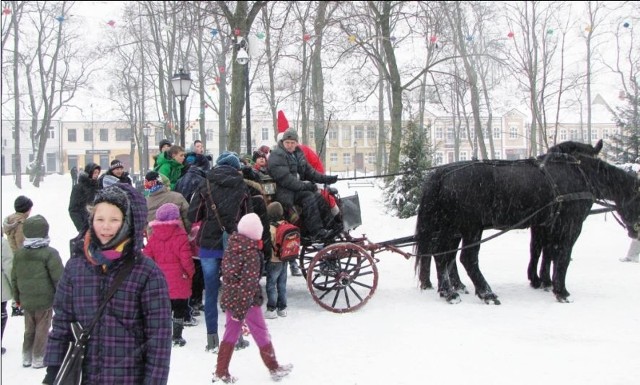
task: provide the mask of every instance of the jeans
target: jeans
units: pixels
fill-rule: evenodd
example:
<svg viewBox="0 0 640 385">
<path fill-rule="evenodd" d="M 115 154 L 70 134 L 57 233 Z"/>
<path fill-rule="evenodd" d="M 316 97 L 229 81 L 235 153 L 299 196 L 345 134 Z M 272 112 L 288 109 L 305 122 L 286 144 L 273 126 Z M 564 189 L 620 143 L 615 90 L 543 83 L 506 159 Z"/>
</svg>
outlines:
<svg viewBox="0 0 640 385">
<path fill-rule="evenodd" d="M 205 319 L 207 334 L 217 334 L 218 328 L 218 296 L 220 285 L 220 271 L 221 259 L 213 257 L 214 258 L 201 258 L 201 263 L 204 280 L 205 291 L 204 306 Z"/>
<path fill-rule="evenodd" d="M 267 304 L 267 309 L 272 310 L 276 309 L 281 310 L 287 307 L 286 291 L 287 275 L 287 263 L 281 262 L 276 262 L 268 261 L 266 267 L 267 277 L 266 282 Z"/>
</svg>

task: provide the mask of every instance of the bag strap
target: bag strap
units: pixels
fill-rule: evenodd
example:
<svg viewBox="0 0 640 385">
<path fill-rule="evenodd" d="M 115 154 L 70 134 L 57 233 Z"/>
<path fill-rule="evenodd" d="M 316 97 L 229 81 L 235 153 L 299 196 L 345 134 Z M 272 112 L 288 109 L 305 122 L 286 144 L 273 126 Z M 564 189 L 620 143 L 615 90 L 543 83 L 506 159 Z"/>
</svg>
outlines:
<svg viewBox="0 0 640 385">
<path fill-rule="evenodd" d="M 102 301 L 94 318 L 87 328 L 82 331 L 82 336 L 88 337 L 100 318 L 106 307 L 107 303 L 110 299 L 115 293 L 121 285 L 124 280 L 129 274 L 132 270 L 134 266 L 135 262 L 135 257 L 127 259 L 121 269 L 116 276 L 104 299 Z"/>
<path fill-rule="evenodd" d="M 213 210 L 216 217 L 218 223 L 220 227 L 223 232 L 227 230 L 226 229 L 222 222 L 218 212 L 217 207 L 213 199 L 212 192 L 211 194 L 210 182 L 207 180 L 206 182 L 208 190 L 210 201 L 211 199 L 211 206 Z"/>
</svg>

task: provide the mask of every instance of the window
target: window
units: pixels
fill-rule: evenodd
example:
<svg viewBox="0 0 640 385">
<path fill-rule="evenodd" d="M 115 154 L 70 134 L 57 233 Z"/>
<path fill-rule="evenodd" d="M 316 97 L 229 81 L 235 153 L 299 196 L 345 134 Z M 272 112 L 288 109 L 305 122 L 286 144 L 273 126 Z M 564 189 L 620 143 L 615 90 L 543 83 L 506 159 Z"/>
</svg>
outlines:
<svg viewBox="0 0 640 385">
<path fill-rule="evenodd" d="M 351 129 L 348 127 L 342 129 L 342 139 L 349 142 L 351 141 Z"/>
<path fill-rule="evenodd" d="M 366 135 L 367 139 L 373 139 L 375 138 L 375 134 L 376 132 L 375 127 L 366 127 Z"/>
<path fill-rule="evenodd" d="M 501 139 L 501 130 L 499 129 L 495 129 L 493 132 L 493 138 L 496 139 Z"/>
<path fill-rule="evenodd" d="M 602 131 L 602 135 L 603 139 L 609 139 L 610 137 L 609 130 L 607 129 L 605 129 Z"/>
<path fill-rule="evenodd" d="M 355 140 L 363 139 L 364 137 L 364 130 L 363 126 L 356 126 L 354 136 L 355 136 Z"/>
<path fill-rule="evenodd" d="M 86 128 L 83 131 L 84 142 L 93 142 L 93 130 L 90 128 Z"/>
<path fill-rule="evenodd" d="M 467 152 L 465 151 L 461 151 L 459 154 L 459 159 L 460 161 L 464 161 L 468 160 L 467 156 Z"/>
<path fill-rule="evenodd" d="M 108 129 L 105 129 L 103 128 L 99 130 L 99 141 L 102 142 L 108 142 Z"/>
<path fill-rule="evenodd" d="M 441 127 L 437 127 L 435 130 L 435 138 L 440 140 L 443 139 L 443 129 Z"/>
<path fill-rule="evenodd" d="M 453 141 L 453 129 L 454 128 L 451 127 L 447 128 L 447 136 L 446 140 L 449 141 Z"/>
<path fill-rule="evenodd" d="M 46 153 L 46 170 L 56 170 L 57 161 L 57 157 L 55 153 Z"/>
<path fill-rule="evenodd" d="M 116 141 L 130 141 L 131 139 L 131 133 L 130 129 L 115 129 L 116 137 Z"/>
<path fill-rule="evenodd" d="M 367 154 L 367 163 L 371 164 L 375 164 L 376 160 L 376 156 L 375 153 L 371 152 L 370 152 L 368 153 Z"/>
<path fill-rule="evenodd" d="M 50 126 L 48 129 L 48 139 L 55 139 L 55 131 L 54 127 Z"/>
<path fill-rule="evenodd" d="M 343 164 L 349 166 L 347 165 L 351 165 L 351 154 L 349 153 L 343 153 Z"/>
<path fill-rule="evenodd" d="M 466 140 L 467 138 L 467 131 L 463 129 L 461 130 L 460 131 L 460 139 L 462 140 Z"/>
<path fill-rule="evenodd" d="M 213 139 L 213 130 L 209 129 L 207 129 L 206 132 L 206 141 L 212 141 Z"/>
<path fill-rule="evenodd" d="M 592 140 L 596 140 L 598 139 L 597 130 L 593 129 L 592 130 L 591 134 L 591 138 Z"/>
<path fill-rule="evenodd" d="M 67 159 L 68 167 L 69 171 L 70 170 L 74 167 L 78 168 L 78 156 L 76 155 L 69 155 Z"/>
<path fill-rule="evenodd" d="M 434 156 L 434 165 L 441 165 L 443 162 L 443 156 L 442 152 L 436 152 Z"/>
<path fill-rule="evenodd" d="M 192 143 L 196 141 L 196 140 L 200 140 L 200 132 L 199 128 L 197 129 L 193 129 L 192 132 Z"/>
<path fill-rule="evenodd" d="M 567 139 L 567 131 L 563 129 L 564 130 L 560 130 L 560 140 L 562 141 L 566 141 Z"/>
<path fill-rule="evenodd" d="M 517 139 L 518 137 L 518 131 L 517 127 L 512 126 L 511 128 L 510 126 L 510 131 L 509 138 L 512 139 Z"/>
<path fill-rule="evenodd" d="M 338 136 L 337 129 L 331 128 L 328 132 L 328 139 L 332 140 L 336 140 Z"/>
<path fill-rule="evenodd" d="M 333 152 L 329 154 L 329 160 L 332 165 L 336 165 L 338 161 L 338 157 L 337 153 Z"/>
<path fill-rule="evenodd" d="M 578 138 L 578 134 L 577 130 L 573 129 L 571 130 L 570 131 L 570 140 L 577 140 Z"/>
<path fill-rule="evenodd" d="M 67 133 L 68 135 L 67 141 L 70 142 L 76 142 L 77 140 L 77 136 L 76 129 L 69 129 Z"/>
<path fill-rule="evenodd" d="M 262 127 L 261 130 L 261 140 L 264 141 L 269 140 L 269 128 L 267 127 Z"/>
<path fill-rule="evenodd" d="M 498 150 L 497 149 L 494 153 L 494 159 L 501 159 L 501 152 Z"/>
</svg>

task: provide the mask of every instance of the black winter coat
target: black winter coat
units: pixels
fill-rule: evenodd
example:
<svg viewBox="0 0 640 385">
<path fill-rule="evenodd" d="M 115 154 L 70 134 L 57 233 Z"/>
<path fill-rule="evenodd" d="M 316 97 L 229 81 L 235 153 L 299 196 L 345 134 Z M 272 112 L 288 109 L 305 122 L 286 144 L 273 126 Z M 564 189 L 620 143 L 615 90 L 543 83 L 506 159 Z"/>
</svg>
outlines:
<svg viewBox="0 0 640 385">
<path fill-rule="evenodd" d="M 85 172 L 80 172 L 78 178 L 78 183 L 72 188 L 68 210 L 71 218 L 78 232 L 83 232 L 88 226 L 88 219 L 89 215 L 87 209 L 87 205 L 92 203 L 96 193 L 99 188 L 98 182 L 90 177 L 94 170 L 100 167 L 94 163 L 89 163 L 85 168 Z"/>
<path fill-rule="evenodd" d="M 287 152 L 280 140 L 277 147 L 271 151 L 268 161 L 268 172 L 276 183 L 277 187 L 275 199 L 285 206 L 293 207 L 295 193 L 306 190 L 303 181 L 310 181 L 316 183 L 328 183 L 330 179 L 328 176 L 321 174 L 309 165 L 302 151 L 297 146 L 293 153 Z"/>
<path fill-rule="evenodd" d="M 123 172 L 123 174 L 119 177 L 113 174 L 111 170 L 108 170 L 107 172 L 101 175 L 98 179 L 98 183 L 99 189 L 103 189 L 104 187 L 104 178 L 106 175 L 110 175 L 118 179 L 118 183 L 123 183 L 127 184 L 132 185 L 132 180 L 128 172 Z"/>
<path fill-rule="evenodd" d="M 206 172 L 199 167 L 193 165 L 189 167 L 187 171 L 176 183 L 174 191 L 175 191 L 183 195 L 185 199 L 189 202 L 200 184 L 206 179 Z"/>
<path fill-rule="evenodd" d="M 218 166 L 206 173 L 206 179 L 199 185 L 190 202 L 188 214 L 188 219 L 193 223 L 202 221 L 199 231 L 197 244 L 202 248 L 213 250 L 222 250 L 222 231 L 212 207 L 212 203 L 215 202 L 220 219 L 226 230 L 230 234 L 237 230 L 237 223 L 243 215 L 253 210 L 248 188 L 241 174 L 234 168 L 230 166 Z M 207 184 L 210 184 L 210 195 Z"/>
</svg>

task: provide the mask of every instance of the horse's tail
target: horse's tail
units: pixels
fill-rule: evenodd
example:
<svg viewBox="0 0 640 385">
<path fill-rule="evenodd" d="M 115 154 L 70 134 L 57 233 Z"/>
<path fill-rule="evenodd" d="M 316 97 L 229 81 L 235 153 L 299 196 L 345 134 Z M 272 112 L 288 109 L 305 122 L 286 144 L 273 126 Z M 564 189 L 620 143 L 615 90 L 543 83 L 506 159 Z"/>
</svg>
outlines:
<svg viewBox="0 0 640 385">
<path fill-rule="evenodd" d="M 432 258 L 430 254 L 434 248 L 432 244 L 435 232 L 438 230 L 436 226 L 438 222 L 438 212 L 441 184 L 443 172 L 439 170 L 434 170 L 427 174 L 423 187 L 421 200 L 417 215 L 415 236 L 416 244 L 414 248 L 416 259 L 414 268 L 419 280 L 421 289 L 428 289 L 433 287 L 430 280 L 430 270 Z"/>
</svg>

